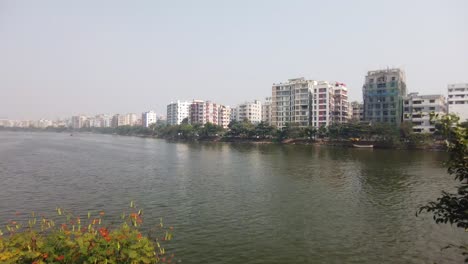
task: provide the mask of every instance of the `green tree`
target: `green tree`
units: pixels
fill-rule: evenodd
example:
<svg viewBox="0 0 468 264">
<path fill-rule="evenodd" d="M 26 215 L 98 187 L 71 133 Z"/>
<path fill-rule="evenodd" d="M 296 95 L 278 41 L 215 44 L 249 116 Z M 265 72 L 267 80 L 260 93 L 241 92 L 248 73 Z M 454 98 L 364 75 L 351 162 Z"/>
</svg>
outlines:
<svg viewBox="0 0 468 264">
<path fill-rule="evenodd" d="M 410 136 L 413 132 L 413 125 L 412 123 L 408 121 L 405 121 L 400 124 L 399 132 L 400 130 L 400 137 L 404 139 L 406 139 L 410 137 Z"/>
<path fill-rule="evenodd" d="M 205 138 L 209 138 L 219 136 L 224 130 L 222 127 L 208 122 L 200 129 L 200 137 Z"/>
<path fill-rule="evenodd" d="M 274 136 L 275 132 L 275 128 L 271 126 L 264 122 L 261 122 L 255 126 L 254 129 L 254 135 L 259 138 L 265 139 L 266 138 L 270 138 Z"/>
<path fill-rule="evenodd" d="M 441 117 L 435 116 L 436 120 L 436 128 L 446 139 L 447 151 L 449 155 L 446 165 L 448 173 L 453 176 L 459 184 L 456 193 L 451 193 L 443 191 L 441 196 L 436 201 L 432 201 L 419 209 L 418 213 L 427 212 L 432 213 L 436 223 L 447 223 L 454 224 L 458 227 L 467 230 L 468 228 L 468 128 L 459 123 L 459 118 L 452 114 Z M 464 250 L 464 255 L 468 255 L 468 249 L 465 245 L 459 247 Z M 468 262 L 467 257 L 464 262 Z"/>
<path fill-rule="evenodd" d="M 326 126 L 322 125 L 323 126 L 320 126 L 317 132 L 319 138 L 324 138 L 328 136 L 328 130 Z"/>
<path fill-rule="evenodd" d="M 317 133 L 317 129 L 314 127 L 308 127 L 304 128 L 304 135 L 309 139 L 314 139 L 314 141 Z"/>
</svg>

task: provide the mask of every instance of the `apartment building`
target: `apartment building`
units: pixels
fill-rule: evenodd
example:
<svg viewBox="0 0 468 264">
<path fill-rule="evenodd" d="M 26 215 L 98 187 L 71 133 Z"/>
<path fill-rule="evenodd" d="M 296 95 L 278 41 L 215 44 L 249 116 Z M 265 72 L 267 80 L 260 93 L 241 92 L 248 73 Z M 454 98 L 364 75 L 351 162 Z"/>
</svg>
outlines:
<svg viewBox="0 0 468 264">
<path fill-rule="evenodd" d="M 232 121 L 236 121 L 238 120 L 237 117 L 238 116 L 237 113 L 237 107 L 232 107 L 234 108 L 231 108 L 230 120 Z"/>
<path fill-rule="evenodd" d="M 148 127 L 152 124 L 155 124 L 157 121 L 157 116 L 155 112 L 153 111 L 150 111 L 142 113 L 142 117 L 141 120 L 142 126 L 147 127 Z"/>
<path fill-rule="evenodd" d="M 227 128 L 231 120 L 231 108 L 228 106 L 220 105 L 219 108 L 218 117 L 218 121 L 217 125 L 224 127 L 222 128 Z"/>
<path fill-rule="evenodd" d="M 272 106 L 271 108 L 272 102 L 272 97 L 266 97 L 264 102 L 262 104 L 262 122 L 264 122 L 269 125 L 272 125 Z"/>
<path fill-rule="evenodd" d="M 460 117 L 460 121 L 465 122 L 463 121 L 468 121 L 468 83 L 460 83 L 456 84 L 448 84 L 448 112 L 456 114 Z"/>
<path fill-rule="evenodd" d="M 371 71 L 368 72 L 363 87 L 364 111 L 364 121 L 387 123 L 399 126 L 402 120 L 403 114 L 403 97 L 407 95 L 406 81 L 406 77 L 403 70 L 397 68 L 395 69 L 390 69 Z"/>
<path fill-rule="evenodd" d="M 262 120 L 262 104 L 259 100 L 255 100 L 251 102 L 246 102 L 238 105 L 236 108 L 236 120 L 240 122 L 246 120 L 250 121 L 252 123 L 257 124 L 261 122 Z"/>
<path fill-rule="evenodd" d="M 364 104 L 356 101 L 350 103 L 351 115 L 351 120 L 356 121 L 363 121 L 364 119 Z"/>
<path fill-rule="evenodd" d="M 349 104 L 348 99 L 348 90 L 345 83 L 336 82 L 332 84 L 333 88 L 333 104 L 334 102 L 333 111 L 333 120 L 331 120 L 335 123 L 344 123 L 348 122 L 350 114 Z"/>
<path fill-rule="evenodd" d="M 316 127 L 327 126 L 332 124 L 335 112 L 335 101 L 334 84 L 330 83 L 326 81 L 319 81 L 313 88 L 313 97 L 312 122 L 312 126 Z M 336 90 L 339 91 L 339 89 Z"/>
<path fill-rule="evenodd" d="M 110 127 L 112 118 L 109 115 L 105 114 L 99 114 L 95 116 L 87 118 L 85 122 L 85 126 L 88 127 Z"/>
<path fill-rule="evenodd" d="M 413 132 L 420 133 L 432 133 L 435 131 L 435 127 L 433 123 L 430 119 L 430 114 L 433 113 L 441 115 L 446 114 L 447 112 L 446 98 L 442 95 L 420 95 L 417 93 L 409 93 L 404 99 L 403 120 L 411 122 L 413 125 Z"/>
<path fill-rule="evenodd" d="M 85 123 L 87 118 L 86 116 L 72 116 L 71 121 L 71 125 L 73 129 L 81 129 L 79 128 L 85 127 Z"/>
<path fill-rule="evenodd" d="M 190 110 L 191 102 L 187 101 L 182 101 L 176 100 L 178 101 L 172 102 L 167 105 L 167 114 L 166 116 L 168 125 L 180 125 L 185 118 L 189 119 L 189 114 Z"/>
<path fill-rule="evenodd" d="M 288 82 L 284 83 L 273 84 L 272 88 L 271 119 L 271 124 L 281 129 L 289 123 L 294 123 L 301 127 L 306 127 L 310 125 L 312 120 L 311 112 L 312 104 L 312 92 L 317 82 L 312 80 L 307 80 L 304 78 L 297 78 L 293 79 L 289 79 Z"/>
<path fill-rule="evenodd" d="M 190 124 L 196 124 L 203 125 L 207 123 L 218 124 L 219 105 L 210 101 L 197 100 L 193 100 L 190 106 L 189 120 Z"/>
</svg>

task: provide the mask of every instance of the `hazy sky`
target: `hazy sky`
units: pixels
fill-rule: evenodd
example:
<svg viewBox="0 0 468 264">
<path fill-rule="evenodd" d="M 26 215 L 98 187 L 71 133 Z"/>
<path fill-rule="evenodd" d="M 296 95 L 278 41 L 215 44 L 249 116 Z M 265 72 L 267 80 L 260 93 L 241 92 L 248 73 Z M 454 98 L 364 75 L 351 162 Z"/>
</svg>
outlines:
<svg viewBox="0 0 468 264">
<path fill-rule="evenodd" d="M 352 100 L 362 100 L 361 89 L 366 71 L 387 67 L 402 67 L 406 72 L 409 91 L 418 91 L 422 93 L 446 93 L 446 84 L 456 82 L 468 82 L 468 0 L 408 0 L 316 1 L 274 0 L 150 1 L 47 1 L 0 0 L 0 117 L 26 119 L 65 117 L 74 114 L 83 114 L 140 112 L 153 109 L 164 115 L 167 102 L 178 99 L 203 99 L 231 105 L 271 95 L 271 84 L 302 76 L 310 79 L 346 82 Z"/>
</svg>

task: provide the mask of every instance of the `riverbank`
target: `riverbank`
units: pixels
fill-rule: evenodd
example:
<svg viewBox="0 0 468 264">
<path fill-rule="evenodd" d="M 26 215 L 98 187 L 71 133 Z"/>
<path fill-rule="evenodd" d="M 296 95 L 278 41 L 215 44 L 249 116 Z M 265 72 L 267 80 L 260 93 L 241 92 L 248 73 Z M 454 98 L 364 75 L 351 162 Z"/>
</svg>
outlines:
<svg viewBox="0 0 468 264">
<path fill-rule="evenodd" d="M 389 141 L 379 140 L 372 141 L 368 140 L 352 141 L 354 140 L 337 140 L 326 138 L 307 139 L 305 138 L 287 138 L 279 141 L 277 138 L 256 138 L 234 137 L 219 136 L 205 137 L 193 137 L 189 138 L 179 137 L 168 137 L 136 133 L 127 133 L 129 134 L 116 133 L 110 130 L 86 131 L 77 131 L 65 130 L 59 131 L 38 129 L 30 130 L 17 129 L 13 130 L 2 129 L 0 131 L 19 132 L 38 132 L 61 133 L 71 134 L 70 136 L 77 134 L 101 134 L 125 136 L 131 136 L 145 138 L 165 139 L 169 142 L 183 142 L 187 143 L 192 142 L 217 143 L 250 144 L 271 144 L 294 145 L 313 145 L 317 146 L 321 145 L 348 148 L 352 148 L 353 144 L 368 145 L 373 145 L 373 148 L 380 149 L 398 149 L 419 150 L 440 151 L 445 150 L 446 147 L 444 141 L 431 140 L 431 142 L 426 141 L 416 142 L 406 142 L 394 139 Z"/>
<path fill-rule="evenodd" d="M 445 150 L 446 146 L 443 141 L 436 141 L 432 144 L 410 144 L 403 142 L 370 141 L 333 140 L 327 139 L 285 139 L 281 141 L 274 139 L 244 138 L 220 137 L 203 138 L 199 139 L 166 138 L 154 136 L 140 135 L 136 135 L 140 137 L 164 139 L 170 142 L 186 142 L 221 143 L 246 144 L 269 144 L 292 145 L 303 145 L 328 146 L 348 148 L 353 148 L 355 144 L 364 145 L 371 145 L 377 149 L 399 149 L 418 150 L 441 151 Z"/>
</svg>

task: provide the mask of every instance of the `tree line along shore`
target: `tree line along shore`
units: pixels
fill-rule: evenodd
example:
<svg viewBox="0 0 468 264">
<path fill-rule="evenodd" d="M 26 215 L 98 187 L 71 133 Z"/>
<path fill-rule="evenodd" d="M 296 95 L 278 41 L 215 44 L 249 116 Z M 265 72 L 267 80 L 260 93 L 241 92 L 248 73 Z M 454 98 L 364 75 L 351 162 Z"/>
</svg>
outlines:
<svg viewBox="0 0 468 264">
<path fill-rule="evenodd" d="M 261 143 L 304 144 L 320 144 L 342 146 L 351 146 L 355 144 L 372 144 L 377 148 L 427 149 L 443 149 L 445 145 L 443 136 L 436 127 L 436 133 L 414 133 L 410 122 L 404 122 L 398 127 L 382 123 L 371 124 L 358 122 L 353 122 L 341 124 L 333 124 L 327 127 L 299 127 L 293 124 L 289 124 L 281 130 L 263 122 L 254 124 L 246 120 L 241 122 L 232 121 L 226 129 L 220 126 L 209 123 L 203 125 L 192 125 L 185 120 L 179 125 L 153 124 L 148 127 L 136 126 L 102 127 L 82 128 L 76 130 L 66 127 L 28 128 L 0 127 L 0 130 L 15 131 L 41 131 L 71 133 L 82 132 L 128 136 L 135 136 L 159 138 L 171 141 L 193 141 L 216 142 Z M 461 125 L 468 128 L 468 121 Z"/>
</svg>

